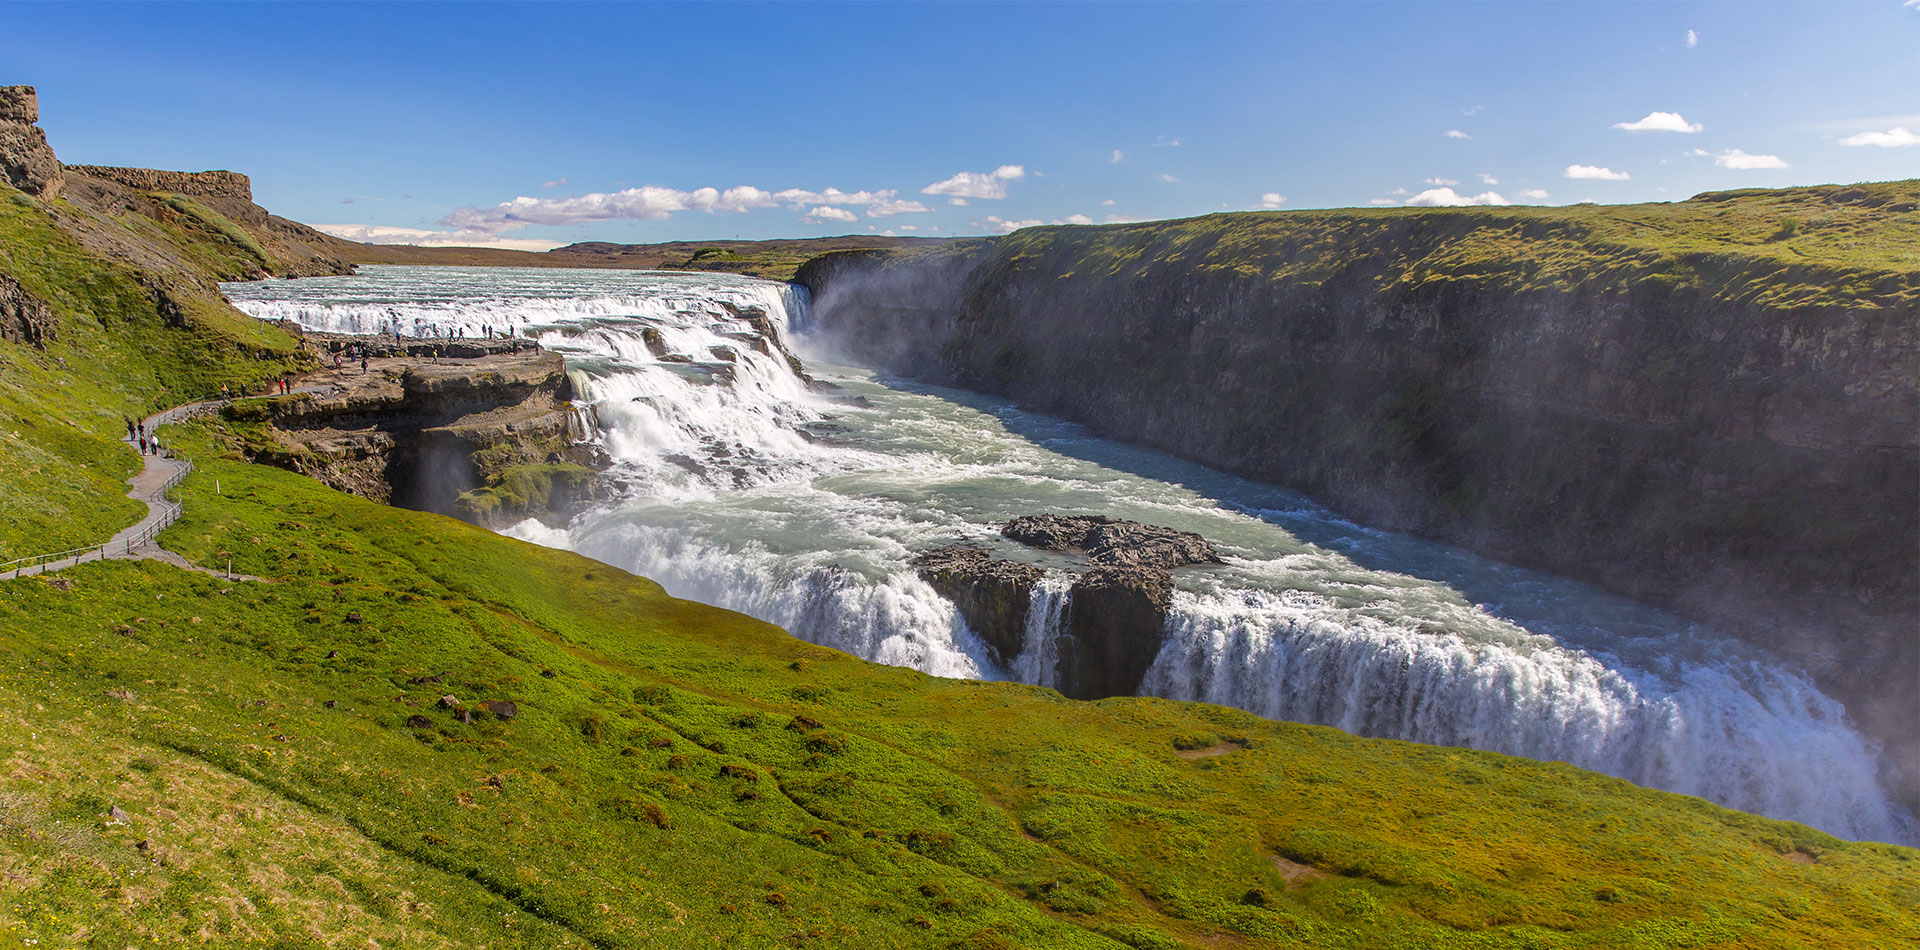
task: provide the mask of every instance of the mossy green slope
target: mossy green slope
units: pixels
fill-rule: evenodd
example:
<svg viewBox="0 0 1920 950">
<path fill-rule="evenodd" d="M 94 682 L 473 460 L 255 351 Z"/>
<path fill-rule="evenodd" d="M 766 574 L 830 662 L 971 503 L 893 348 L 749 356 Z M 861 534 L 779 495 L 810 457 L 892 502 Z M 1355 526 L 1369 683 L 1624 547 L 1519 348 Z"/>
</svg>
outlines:
<svg viewBox="0 0 1920 950">
<path fill-rule="evenodd" d="M 237 266 L 235 249 L 132 212 L 113 218 L 58 200 L 47 206 L 0 184 L 0 271 L 54 311 L 58 331 L 44 350 L 13 344 L 0 345 L 0 428 L 8 447 L 0 456 L 0 562 L 100 541 L 139 519 L 142 509 L 124 496 L 126 478 L 138 467 L 136 453 L 125 441 L 125 420 L 218 391 L 222 384 L 243 388 L 300 364 L 292 339 L 224 305 L 205 268 Z M 153 249 L 145 266 L 105 258 L 76 238 L 74 232 L 109 233 L 124 247 Z M 178 309 L 169 319 L 159 310 L 157 292 Z M 174 246 L 194 249 L 190 257 L 168 252 Z"/>
<path fill-rule="evenodd" d="M 34 578 L 0 585 L 0 716 L 32 726 L 1 737 L 0 933 L 100 946 L 238 938 L 499 946 L 881 946 L 1816 947 L 1920 940 L 1915 850 L 1851 842 L 1555 764 L 1350 736 L 1207 706 L 1133 698 L 1078 704 L 1043 688 L 944 680 L 858 661 L 742 616 L 665 596 L 656 585 L 586 559 L 505 539 L 448 519 L 376 506 L 286 473 L 221 459 L 211 434 L 178 437 L 203 463 L 187 487 L 187 517 L 164 540 L 193 559 L 270 579 L 238 583 L 155 564 L 107 563 L 69 572 L 70 590 Z M 518 704 L 510 721 L 435 707 L 444 694 L 471 710 L 489 698 Z M 128 812 L 127 825 L 107 824 L 109 804 Z"/>
</svg>

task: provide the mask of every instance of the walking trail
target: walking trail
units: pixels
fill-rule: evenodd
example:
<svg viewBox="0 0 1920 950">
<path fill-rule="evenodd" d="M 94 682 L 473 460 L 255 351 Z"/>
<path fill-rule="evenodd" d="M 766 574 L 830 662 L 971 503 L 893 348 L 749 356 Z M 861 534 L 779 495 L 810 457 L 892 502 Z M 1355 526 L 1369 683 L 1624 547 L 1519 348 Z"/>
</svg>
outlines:
<svg viewBox="0 0 1920 950">
<path fill-rule="evenodd" d="M 106 559 L 155 559 L 183 568 L 238 580 L 259 580 L 251 576 L 235 575 L 198 566 L 159 546 L 156 540 L 159 533 L 179 518 L 182 505 L 166 496 L 194 469 L 190 461 L 163 455 L 142 454 L 142 468 L 129 481 L 128 497 L 145 504 L 148 512 L 138 523 L 121 531 L 103 543 L 83 549 L 20 559 L 0 572 L 0 577 L 10 578 L 62 570 L 84 563 Z M 233 400 L 225 398 L 188 403 L 155 413 L 143 420 L 146 433 L 153 434 L 162 426 L 216 411 Z M 329 385 L 309 385 L 293 388 L 293 394 L 323 392 L 336 388 Z"/>
</svg>

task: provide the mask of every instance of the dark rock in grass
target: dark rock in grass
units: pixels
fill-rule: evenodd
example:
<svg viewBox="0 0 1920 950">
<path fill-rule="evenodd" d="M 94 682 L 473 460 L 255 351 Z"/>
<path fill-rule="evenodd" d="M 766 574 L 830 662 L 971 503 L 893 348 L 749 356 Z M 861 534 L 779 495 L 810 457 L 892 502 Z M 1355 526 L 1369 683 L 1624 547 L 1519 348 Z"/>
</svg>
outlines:
<svg viewBox="0 0 1920 950">
<path fill-rule="evenodd" d="M 136 695 L 132 691 L 123 688 L 107 691 L 103 694 L 105 698 L 119 702 L 126 703 L 131 703 L 135 701 Z"/>
<path fill-rule="evenodd" d="M 116 824 L 123 825 L 130 822 L 130 816 L 117 806 L 110 805 L 107 815 L 110 824 Z"/>
<path fill-rule="evenodd" d="M 995 652 L 1002 664 L 1010 663 L 1022 649 L 1032 590 L 1046 572 L 1036 565 L 992 558 L 985 549 L 969 544 L 956 544 L 924 552 L 911 561 L 919 576 L 943 596 L 951 600 L 967 623 Z"/>
<path fill-rule="evenodd" d="M 557 676 L 556 672 L 550 668 L 543 668 L 538 674 L 544 678 L 553 678 Z"/>
<path fill-rule="evenodd" d="M 486 700 L 481 704 L 499 720 L 510 720 L 516 717 L 518 711 L 516 702 L 504 700 Z"/>
<path fill-rule="evenodd" d="M 337 649 L 329 651 L 325 658 L 328 659 L 333 659 L 339 657 L 339 651 Z"/>
<path fill-rule="evenodd" d="M 439 683 L 443 682 L 447 673 L 442 673 L 415 677 L 408 682 L 415 685 L 429 683 Z"/>
<path fill-rule="evenodd" d="M 472 715 L 469 709 L 461 708 L 455 712 L 455 718 L 463 724 L 471 724 L 472 720 Z"/>
<path fill-rule="evenodd" d="M 436 708 L 447 709 L 453 709 L 459 707 L 460 704 L 458 699 L 449 693 L 440 697 L 435 704 Z"/>
<path fill-rule="evenodd" d="M 416 714 L 408 717 L 405 721 L 405 725 L 409 728 L 420 729 L 432 728 L 434 724 L 428 717 Z"/>
<path fill-rule="evenodd" d="M 327 708 L 337 708 L 339 704 L 338 700 L 331 699 L 324 702 L 323 705 Z"/>
</svg>

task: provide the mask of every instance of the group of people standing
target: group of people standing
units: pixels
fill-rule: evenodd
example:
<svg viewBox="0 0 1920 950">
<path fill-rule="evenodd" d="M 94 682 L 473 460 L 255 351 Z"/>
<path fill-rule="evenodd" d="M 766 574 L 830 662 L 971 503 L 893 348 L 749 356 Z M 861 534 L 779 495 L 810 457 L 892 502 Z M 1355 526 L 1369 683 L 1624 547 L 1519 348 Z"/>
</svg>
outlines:
<svg viewBox="0 0 1920 950">
<path fill-rule="evenodd" d="M 141 455 L 165 456 L 165 450 L 157 436 L 157 432 L 149 433 L 145 430 L 144 422 L 137 422 L 127 417 L 125 421 L 127 428 L 129 442 L 137 445 Z"/>
</svg>

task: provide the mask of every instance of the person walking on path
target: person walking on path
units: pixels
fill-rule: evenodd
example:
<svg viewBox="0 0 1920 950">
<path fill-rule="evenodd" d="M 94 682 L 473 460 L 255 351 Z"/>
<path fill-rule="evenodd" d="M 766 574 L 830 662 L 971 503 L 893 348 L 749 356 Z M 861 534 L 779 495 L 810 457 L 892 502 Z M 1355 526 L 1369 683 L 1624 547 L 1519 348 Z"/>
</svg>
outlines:
<svg viewBox="0 0 1920 950">
<path fill-rule="evenodd" d="M 136 434 L 135 427 L 135 423 L 131 418 L 122 416 L 127 428 L 129 441 L 133 440 Z"/>
<path fill-rule="evenodd" d="M 139 453 L 143 456 L 147 454 L 147 440 L 143 433 L 138 439 Z"/>
</svg>

